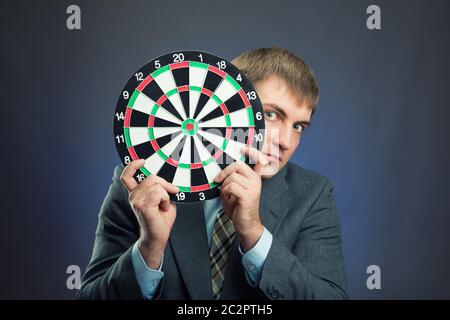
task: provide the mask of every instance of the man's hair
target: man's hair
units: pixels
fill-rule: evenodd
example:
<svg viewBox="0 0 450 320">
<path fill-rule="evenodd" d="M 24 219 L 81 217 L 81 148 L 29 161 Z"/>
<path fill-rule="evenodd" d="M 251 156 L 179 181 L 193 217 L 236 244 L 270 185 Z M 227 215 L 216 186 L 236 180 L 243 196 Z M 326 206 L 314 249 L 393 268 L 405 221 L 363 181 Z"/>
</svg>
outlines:
<svg viewBox="0 0 450 320">
<path fill-rule="evenodd" d="M 276 75 L 285 80 L 289 85 L 299 96 L 302 100 L 305 99 L 312 109 L 312 114 L 314 114 L 319 98 L 319 87 L 313 71 L 302 59 L 285 49 L 273 47 L 271 48 L 261 48 L 255 49 L 245 52 L 234 58 L 231 62 L 240 69 L 249 80 L 253 83 L 263 80 L 272 75 Z"/>
</svg>

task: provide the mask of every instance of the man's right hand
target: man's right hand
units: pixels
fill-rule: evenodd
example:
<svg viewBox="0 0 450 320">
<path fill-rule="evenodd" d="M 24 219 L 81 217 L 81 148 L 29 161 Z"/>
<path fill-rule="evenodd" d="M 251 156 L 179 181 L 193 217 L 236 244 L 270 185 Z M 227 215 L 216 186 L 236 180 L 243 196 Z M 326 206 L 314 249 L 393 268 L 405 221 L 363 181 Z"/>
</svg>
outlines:
<svg viewBox="0 0 450 320">
<path fill-rule="evenodd" d="M 161 263 L 162 257 L 174 222 L 176 217 L 176 205 L 170 202 L 169 193 L 177 193 L 180 189 L 162 178 L 152 174 L 139 184 L 136 181 L 133 176 L 145 163 L 144 158 L 130 163 L 125 167 L 120 179 L 128 191 L 129 195 L 129 203 L 137 218 L 140 228 L 139 250 L 148 267 L 154 269 L 158 269 Z"/>
</svg>

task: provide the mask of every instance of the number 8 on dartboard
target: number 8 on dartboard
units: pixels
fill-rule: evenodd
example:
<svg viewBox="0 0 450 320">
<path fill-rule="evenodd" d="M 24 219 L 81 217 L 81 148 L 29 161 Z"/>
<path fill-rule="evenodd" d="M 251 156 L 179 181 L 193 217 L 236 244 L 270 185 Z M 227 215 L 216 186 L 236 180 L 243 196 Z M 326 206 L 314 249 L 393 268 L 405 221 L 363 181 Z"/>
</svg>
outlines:
<svg viewBox="0 0 450 320">
<path fill-rule="evenodd" d="M 141 182 L 149 175 L 155 174 L 179 187 L 180 192 L 171 196 L 171 200 L 177 202 L 196 202 L 214 198 L 219 195 L 219 186 L 213 180 L 223 168 L 236 161 L 244 161 L 249 164 L 249 159 L 240 153 L 244 145 L 251 145 L 261 150 L 264 137 L 264 117 L 262 105 L 253 86 L 237 68 L 228 61 L 209 53 L 198 51 L 178 51 L 155 58 L 133 74 L 120 94 L 114 116 L 114 138 L 118 153 L 124 166 L 137 159 L 146 159 L 145 165 L 135 175 L 136 181 Z"/>
</svg>

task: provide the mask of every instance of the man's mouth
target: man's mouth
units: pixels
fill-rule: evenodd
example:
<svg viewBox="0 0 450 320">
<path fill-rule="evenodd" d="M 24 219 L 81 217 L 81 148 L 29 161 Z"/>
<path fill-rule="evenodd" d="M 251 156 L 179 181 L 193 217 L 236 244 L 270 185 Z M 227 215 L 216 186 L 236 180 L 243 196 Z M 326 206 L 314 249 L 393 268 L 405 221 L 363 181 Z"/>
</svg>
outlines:
<svg viewBox="0 0 450 320">
<path fill-rule="evenodd" d="M 267 158 L 270 162 L 275 163 L 281 162 L 281 159 L 279 155 L 275 154 L 265 153 L 267 154 L 265 154 Z"/>
</svg>

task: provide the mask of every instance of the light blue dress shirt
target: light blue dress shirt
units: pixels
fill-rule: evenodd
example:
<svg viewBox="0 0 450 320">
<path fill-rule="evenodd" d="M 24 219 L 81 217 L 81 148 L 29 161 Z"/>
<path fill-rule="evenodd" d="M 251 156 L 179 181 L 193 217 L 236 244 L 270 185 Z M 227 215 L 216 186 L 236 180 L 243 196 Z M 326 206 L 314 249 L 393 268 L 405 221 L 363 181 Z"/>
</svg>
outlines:
<svg viewBox="0 0 450 320">
<path fill-rule="evenodd" d="M 254 287 L 259 283 L 264 263 L 272 244 L 272 235 L 265 227 L 263 233 L 254 247 L 244 254 L 240 246 L 238 247 L 242 257 L 242 261 L 245 271 L 245 276 L 249 284 Z M 139 250 L 139 240 L 133 245 L 132 252 L 132 262 L 135 272 L 136 278 L 141 290 L 143 296 L 147 299 L 152 299 L 164 274 L 162 270 L 163 260 L 158 270 L 150 268 L 147 266 Z M 215 198 L 203 202 L 208 241 L 210 247 L 213 230 L 217 217 L 218 212 L 222 207 L 220 198 Z"/>
</svg>

